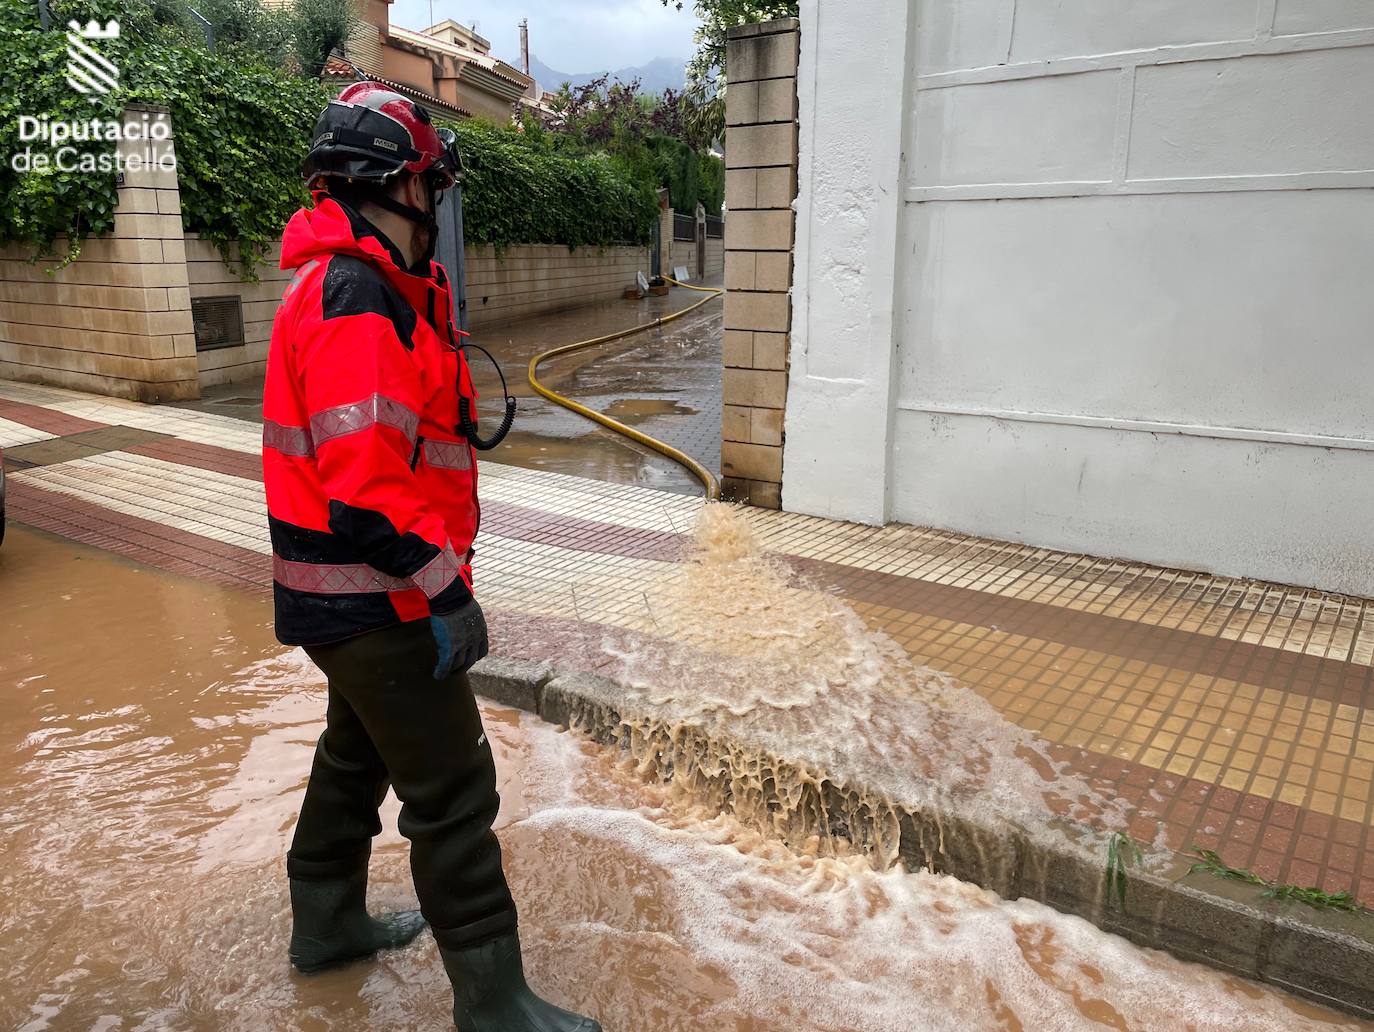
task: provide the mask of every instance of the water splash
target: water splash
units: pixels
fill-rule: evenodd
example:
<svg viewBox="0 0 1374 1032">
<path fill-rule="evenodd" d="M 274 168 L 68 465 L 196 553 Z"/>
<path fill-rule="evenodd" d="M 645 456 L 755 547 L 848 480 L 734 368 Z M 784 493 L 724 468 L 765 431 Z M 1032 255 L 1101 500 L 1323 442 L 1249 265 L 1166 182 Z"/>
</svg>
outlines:
<svg viewBox="0 0 1374 1032">
<path fill-rule="evenodd" d="M 881 870 L 865 857 L 799 854 L 768 833 L 707 808 L 686 809 L 672 784 L 642 781 L 633 767 L 609 768 L 603 751 L 531 719 L 523 719 L 518 752 L 524 796 L 536 801 L 529 815 L 503 830 L 502 839 L 531 935 L 530 961 L 546 984 L 598 1015 L 609 1030 L 647 1029 L 829 1032 L 858 1029 L 868 1032 L 938 1032 L 1124 1029 L 1139 1032 L 1289 1032 L 1365 1027 L 1276 992 L 1129 943 L 1031 901 L 1007 902 L 967 882 L 919 871 Z M 623 991 L 626 984 L 646 988 L 647 998 Z"/>
<path fill-rule="evenodd" d="M 483 706 L 504 795 L 498 827 L 521 917 L 527 972 L 536 988 L 563 1005 L 599 1016 L 608 1032 L 775 1032 L 882 1032 L 1052 1029 L 1085 1032 L 1116 1018 L 1134 1032 L 1305 1032 L 1362 1027 L 1274 992 L 1128 944 L 1031 902 L 1003 903 L 990 893 L 946 877 L 879 869 L 863 857 L 789 848 L 772 832 L 704 807 L 682 806 L 678 782 L 647 781 L 578 735 L 561 733 L 535 718 Z M 448 1027 L 451 996 L 431 940 L 317 977 L 294 976 L 285 960 L 289 912 L 282 860 L 322 710 L 320 674 L 296 651 L 253 665 L 202 690 L 177 691 L 177 707 L 151 706 L 144 735 L 178 728 L 170 750 L 184 762 L 159 774 L 175 792 L 153 799 L 141 790 L 148 767 L 131 757 L 118 764 L 85 747 L 64 758 L 15 728 L 9 746 L 29 750 L 6 804 L 46 823 L 75 813 L 95 825 L 91 838 L 42 840 L 6 857 L 9 978 L 0 999 L 0 1025 L 32 1032 L 73 1028 L 199 1030 L 406 1030 Z M 371 867 L 370 903 L 378 910 L 414 906 L 404 848 L 389 807 Z M 69 676 L 62 691 L 66 715 L 82 709 L 85 681 Z M 765 771 L 721 764 L 721 783 L 763 782 Z M 125 706 L 106 706 L 92 720 L 117 731 L 130 719 Z M 99 812 L 78 809 L 93 782 L 105 789 Z M 237 823 L 248 810 L 261 844 Z M 157 694 L 141 683 L 128 689 L 146 701 Z M 180 833 L 181 849 L 166 849 L 169 831 Z"/>
<path fill-rule="evenodd" d="M 608 631 L 602 647 L 614 659 L 605 673 L 628 688 L 629 700 L 609 736 L 631 757 L 641 774 L 677 785 L 683 794 L 778 835 L 791 845 L 843 856 L 854 850 L 890 863 L 899 857 L 901 812 L 923 812 L 933 820 L 912 846 L 929 865 L 945 850 L 941 815 L 956 807 L 983 827 L 1008 829 L 1008 835 L 986 834 L 975 845 L 991 868 L 1011 863 L 1005 838 L 1023 834 L 1059 836 L 1054 823 L 1059 817 L 1105 827 L 1126 826 L 1131 810 L 1114 794 L 1102 792 L 1051 754 L 1044 741 L 1005 718 L 976 693 L 937 671 L 915 664 L 895 641 L 872 627 L 843 599 L 810 583 L 781 559 L 763 552 L 745 510 L 722 503 L 702 507 L 685 561 L 644 590 L 657 633 L 653 638 Z"/>
</svg>

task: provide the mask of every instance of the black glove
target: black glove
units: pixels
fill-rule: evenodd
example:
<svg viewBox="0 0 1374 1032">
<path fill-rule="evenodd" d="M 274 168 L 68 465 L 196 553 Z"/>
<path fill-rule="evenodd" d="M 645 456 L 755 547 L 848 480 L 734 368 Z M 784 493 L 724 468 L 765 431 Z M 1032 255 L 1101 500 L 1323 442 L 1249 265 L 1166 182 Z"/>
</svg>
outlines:
<svg viewBox="0 0 1374 1032">
<path fill-rule="evenodd" d="M 475 599 L 470 599 L 459 608 L 450 612 L 430 616 L 431 628 L 438 650 L 438 661 L 433 673 L 435 680 L 443 680 L 455 672 L 464 672 L 488 653 L 487 629 L 482 611 Z"/>
</svg>

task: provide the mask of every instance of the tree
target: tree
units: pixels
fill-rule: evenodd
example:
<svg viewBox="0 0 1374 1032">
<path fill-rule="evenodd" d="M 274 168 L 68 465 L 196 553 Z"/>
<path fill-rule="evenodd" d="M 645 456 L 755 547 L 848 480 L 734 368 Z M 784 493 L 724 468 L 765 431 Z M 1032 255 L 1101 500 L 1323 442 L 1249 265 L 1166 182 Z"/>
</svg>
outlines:
<svg viewBox="0 0 1374 1032">
<path fill-rule="evenodd" d="M 798 16 L 798 0 L 694 0 L 693 7 L 701 22 L 693 37 L 698 48 L 686 67 L 688 94 L 696 107 L 692 113 L 697 133 L 715 139 L 723 135 L 725 125 L 724 94 L 726 86 L 726 46 L 728 30 L 733 27 L 780 18 Z M 665 5 L 684 10 L 685 0 L 660 0 Z"/>
<path fill-rule="evenodd" d="M 566 153 L 605 153 L 637 175 L 669 188 L 672 206 L 683 213 L 694 213 L 699 202 L 712 214 L 720 214 L 723 174 L 719 159 L 708 153 L 715 134 L 703 128 L 699 105 L 685 94 L 668 89 L 660 96 L 641 93 L 639 79 L 621 83 L 606 74 L 578 88 L 565 83 L 551 103 L 556 115 L 547 134 L 550 146 Z M 541 133 L 521 120 L 522 129 L 528 128 L 533 136 Z"/>
<path fill-rule="evenodd" d="M 345 44 L 360 19 L 355 0 L 294 0 L 273 6 L 258 0 L 125 0 L 121 20 L 126 32 L 142 40 L 171 42 L 174 38 L 194 46 L 206 47 L 212 38 L 215 50 L 235 55 L 242 61 L 298 72 L 305 78 L 318 79 L 331 53 Z"/>
<path fill-rule="evenodd" d="M 701 22 L 694 35 L 697 49 L 687 66 L 687 81 L 689 90 L 701 102 L 722 91 L 725 81 L 726 36 L 729 28 L 781 18 L 798 16 L 798 0 L 694 0 L 693 7 Z M 686 6 L 685 0 L 660 0 L 663 4 L 681 10 Z"/>
<path fill-rule="evenodd" d="M 320 76 L 332 51 L 342 46 L 351 35 L 359 20 L 358 10 L 354 0 L 293 0 L 289 16 L 296 47 L 296 53 L 303 74 L 316 79 Z"/>
<path fill-rule="evenodd" d="M 179 10 L 179 20 L 186 36 L 191 39 L 203 36 L 203 26 L 186 15 L 191 8 L 208 22 L 216 48 L 240 51 L 260 57 L 279 67 L 292 51 L 292 31 L 289 14 L 282 8 L 270 8 L 257 0 L 191 0 L 190 4 Z"/>
<path fill-rule="evenodd" d="M 550 104 L 555 112 L 555 128 L 567 144 L 585 150 L 623 151 L 641 144 L 653 128 L 653 105 L 641 99 L 639 79 L 626 82 L 612 79 L 608 73 L 580 86 L 564 83 Z"/>
</svg>

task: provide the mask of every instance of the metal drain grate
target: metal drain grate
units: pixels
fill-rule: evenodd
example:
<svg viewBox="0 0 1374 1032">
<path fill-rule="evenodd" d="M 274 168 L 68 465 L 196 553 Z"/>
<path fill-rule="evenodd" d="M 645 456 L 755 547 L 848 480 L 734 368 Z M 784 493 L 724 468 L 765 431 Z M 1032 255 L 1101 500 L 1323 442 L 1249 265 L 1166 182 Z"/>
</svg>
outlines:
<svg viewBox="0 0 1374 1032">
<path fill-rule="evenodd" d="M 241 298 L 236 295 L 193 298 L 191 304 L 197 351 L 244 345 L 244 336 Z"/>
</svg>

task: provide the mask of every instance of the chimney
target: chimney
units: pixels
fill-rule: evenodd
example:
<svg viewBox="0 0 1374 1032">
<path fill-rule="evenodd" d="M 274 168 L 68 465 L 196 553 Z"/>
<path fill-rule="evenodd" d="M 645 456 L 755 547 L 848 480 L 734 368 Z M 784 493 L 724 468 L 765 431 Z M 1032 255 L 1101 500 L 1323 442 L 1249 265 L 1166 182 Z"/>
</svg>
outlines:
<svg viewBox="0 0 1374 1032">
<path fill-rule="evenodd" d="M 523 17 L 520 26 L 521 50 L 521 69 L 525 75 L 529 75 L 530 69 L 529 44 L 528 19 Z"/>
</svg>

